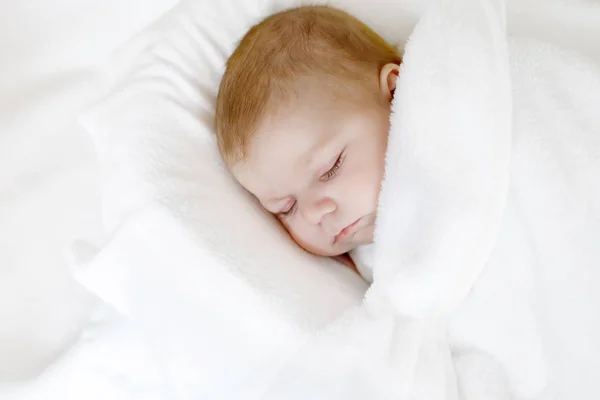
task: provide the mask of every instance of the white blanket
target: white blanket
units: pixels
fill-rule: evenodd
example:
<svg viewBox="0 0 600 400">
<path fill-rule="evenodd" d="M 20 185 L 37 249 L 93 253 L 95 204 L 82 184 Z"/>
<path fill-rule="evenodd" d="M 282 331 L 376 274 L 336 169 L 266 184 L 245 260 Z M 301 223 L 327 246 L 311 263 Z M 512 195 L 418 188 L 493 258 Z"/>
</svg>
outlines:
<svg viewBox="0 0 600 400">
<path fill-rule="evenodd" d="M 511 56 L 518 73 L 510 78 L 501 9 L 486 3 L 456 1 L 430 11 L 410 39 L 395 105 L 393 141 L 381 214 L 393 213 L 387 223 L 414 216 L 414 222 L 379 228 L 377 280 L 361 306 L 365 285 L 351 272 L 325 260 L 313 258 L 297 249 L 272 220 L 229 180 L 215 150 L 211 128 L 214 97 L 223 62 L 248 22 L 274 11 L 269 1 L 208 3 L 192 0 L 181 6 L 122 52 L 136 61 L 122 82 L 88 117 L 87 129 L 92 133 L 103 171 L 105 216 L 113 235 L 94 259 L 75 268 L 81 282 L 115 308 L 99 303 L 98 313 L 71 352 L 58 360 L 27 392 L 2 392 L 1 399 L 262 399 L 326 399 L 451 398 L 455 396 L 489 399 L 514 392 L 522 398 L 598 398 L 593 390 L 595 363 L 594 331 L 591 325 L 595 300 L 591 295 L 596 280 L 589 269 L 582 284 L 574 269 L 589 267 L 590 250 L 579 251 L 565 270 L 560 259 L 538 260 L 549 234 L 566 235 L 580 248 L 589 246 L 595 235 L 582 242 L 580 232 L 594 221 L 567 218 L 573 210 L 536 197 L 552 190 L 551 179 L 532 180 L 531 175 L 561 177 L 580 184 L 551 201 L 570 201 L 590 193 L 593 175 L 583 178 L 570 166 L 568 155 L 580 150 L 579 165 L 596 152 L 588 141 L 582 148 L 564 117 L 558 125 L 559 114 L 589 110 L 595 103 L 580 99 L 598 92 L 591 80 L 564 73 L 547 88 L 572 88 L 559 98 L 553 91 L 543 99 L 564 102 L 547 120 L 537 118 L 551 105 L 529 101 L 540 92 L 523 86 L 540 86 L 556 68 L 590 70 L 586 63 L 553 49 L 518 43 Z M 508 183 L 526 189 L 507 189 L 506 205 L 499 217 L 498 237 L 474 234 L 478 227 L 486 234 L 491 209 L 502 173 L 501 148 L 512 158 Z M 357 1 L 353 13 L 363 19 L 383 13 L 400 28 L 387 30 L 393 40 L 397 31 L 411 31 L 414 24 L 400 21 L 399 0 L 388 0 L 389 7 L 372 8 L 373 14 L 357 12 L 367 3 Z M 550 136 L 513 135 L 511 145 L 501 133 L 510 131 L 510 100 L 516 103 L 515 120 Z M 570 31 L 566 19 L 546 21 L 553 33 Z M 485 259 L 480 272 L 475 264 L 460 264 L 460 254 Z M 544 220 L 535 216 L 553 207 L 563 214 Z M 569 132 L 560 146 L 545 144 L 560 132 Z M 76 258 L 86 261 L 91 250 L 76 245 Z M 436 290 L 452 283 L 465 284 L 436 297 Z M 581 114 L 579 135 L 585 135 L 589 118 Z M 480 274 L 476 284 L 454 272 Z M 447 243 L 473 247 L 451 248 L 438 248 Z M 386 245 L 387 230 L 397 236 Z M 550 222 L 569 229 L 547 229 Z M 495 253 L 485 258 L 485 244 Z M 481 248 L 466 239 L 471 233 Z M 332 324 L 348 307 L 346 316 Z M 383 20 L 373 27 L 388 27 Z"/>
<path fill-rule="evenodd" d="M 386 171 L 381 197 L 373 260 L 374 282 L 361 307 L 354 310 L 300 351 L 274 382 L 268 398 L 305 399 L 600 399 L 600 296 L 596 287 L 600 284 L 600 125 L 600 67 L 580 56 L 540 43 L 506 38 L 504 1 L 486 0 L 441 1 L 425 14 L 408 42 L 393 107 Z"/>
</svg>

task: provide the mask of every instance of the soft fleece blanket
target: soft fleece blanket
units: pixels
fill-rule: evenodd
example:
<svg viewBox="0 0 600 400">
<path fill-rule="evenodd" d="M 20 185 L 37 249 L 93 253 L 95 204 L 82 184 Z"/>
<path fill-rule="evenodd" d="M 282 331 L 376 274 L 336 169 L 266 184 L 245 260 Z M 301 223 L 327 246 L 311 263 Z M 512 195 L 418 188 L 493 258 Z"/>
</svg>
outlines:
<svg viewBox="0 0 600 400">
<path fill-rule="evenodd" d="M 408 43 L 392 109 L 390 137 L 372 263 L 374 281 L 361 307 L 354 309 L 303 348 L 274 381 L 267 398 L 304 399 L 600 399 L 600 263 L 600 67 L 584 57 L 540 43 L 506 37 L 503 0 L 441 0 L 427 12 L 417 26 Z"/>
</svg>

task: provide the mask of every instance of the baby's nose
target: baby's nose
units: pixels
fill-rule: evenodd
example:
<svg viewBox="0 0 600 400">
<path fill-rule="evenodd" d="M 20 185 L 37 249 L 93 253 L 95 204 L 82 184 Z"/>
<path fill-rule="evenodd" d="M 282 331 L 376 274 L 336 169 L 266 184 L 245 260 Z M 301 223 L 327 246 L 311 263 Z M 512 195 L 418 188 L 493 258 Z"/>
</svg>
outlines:
<svg viewBox="0 0 600 400">
<path fill-rule="evenodd" d="M 336 203 L 331 199 L 327 197 L 324 197 L 302 208 L 302 212 L 304 217 L 310 224 L 315 225 L 319 225 L 322 221 L 325 216 L 331 213 L 336 210 Z"/>
</svg>

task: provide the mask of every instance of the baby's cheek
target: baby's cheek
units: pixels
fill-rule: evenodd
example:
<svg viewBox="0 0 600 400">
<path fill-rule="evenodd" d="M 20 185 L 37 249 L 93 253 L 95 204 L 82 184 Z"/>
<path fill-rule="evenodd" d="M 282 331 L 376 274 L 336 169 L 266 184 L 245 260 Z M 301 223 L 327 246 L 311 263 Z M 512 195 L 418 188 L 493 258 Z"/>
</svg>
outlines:
<svg viewBox="0 0 600 400">
<path fill-rule="evenodd" d="M 383 174 L 376 165 L 372 165 L 370 169 L 364 169 L 361 174 L 359 179 L 357 179 L 353 182 L 355 195 L 354 199 L 355 203 L 360 197 L 360 208 L 363 213 L 370 213 L 375 212 L 377 205 Z"/>
<path fill-rule="evenodd" d="M 301 221 L 292 221 L 294 222 L 289 222 L 286 226 L 287 231 L 295 242 L 299 245 L 305 249 L 308 247 L 314 247 L 314 244 L 312 243 L 310 231 Z M 296 217 L 294 218 L 300 219 L 300 217 Z"/>
<path fill-rule="evenodd" d="M 287 224 L 286 229 L 294 241 L 302 248 L 311 253 L 319 255 L 330 255 L 328 250 L 324 243 L 320 238 L 315 229 L 308 226 L 300 221 L 295 221 L 295 222 Z"/>
</svg>

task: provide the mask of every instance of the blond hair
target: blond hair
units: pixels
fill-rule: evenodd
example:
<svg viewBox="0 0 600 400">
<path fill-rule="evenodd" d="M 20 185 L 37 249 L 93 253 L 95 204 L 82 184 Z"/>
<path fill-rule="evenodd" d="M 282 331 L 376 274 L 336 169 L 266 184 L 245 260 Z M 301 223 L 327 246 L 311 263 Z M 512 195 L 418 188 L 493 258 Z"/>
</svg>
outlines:
<svg viewBox="0 0 600 400">
<path fill-rule="evenodd" d="M 272 106 L 282 104 L 294 91 L 294 85 L 300 78 L 319 74 L 350 79 L 359 84 L 364 84 L 367 76 L 378 75 L 382 67 L 389 63 L 400 63 L 401 59 L 396 50 L 367 26 L 346 12 L 326 6 L 306 6 L 288 10 L 272 15 L 250 29 L 243 38 L 229 60 L 218 92 L 216 112 L 216 129 L 219 151 L 228 165 L 244 160 L 250 141 L 256 132 L 257 126 Z"/>
</svg>

